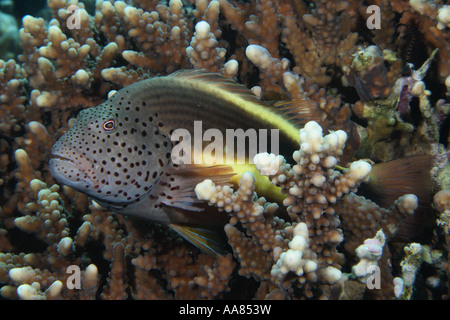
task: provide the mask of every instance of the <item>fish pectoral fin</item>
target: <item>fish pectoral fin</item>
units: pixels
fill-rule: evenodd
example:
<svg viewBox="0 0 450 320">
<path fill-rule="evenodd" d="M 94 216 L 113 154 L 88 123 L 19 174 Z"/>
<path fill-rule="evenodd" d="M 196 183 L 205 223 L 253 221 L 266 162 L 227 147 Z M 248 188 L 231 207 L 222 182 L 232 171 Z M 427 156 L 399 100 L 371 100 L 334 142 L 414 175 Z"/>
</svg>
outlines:
<svg viewBox="0 0 450 320">
<path fill-rule="evenodd" d="M 175 231 L 181 236 L 192 244 L 197 247 L 205 253 L 214 258 L 225 255 L 225 251 L 223 247 L 223 242 L 218 232 L 216 232 L 210 229 L 199 227 L 186 226 L 184 225 L 170 224 L 169 227 Z"/>
<path fill-rule="evenodd" d="M 201 203 L 197 198 L 194 191 L 197 184 L 206 179 L 210 179 L 216 184 L 223 185 L 229 183 L 231 177 L 236 174 L 230 166 L 220 165 L 209 166 L 199 165 L 184 165 L 180 167 L 169 169 L 166 174 L 161 180 L 159 184 L 158 194 L 162 203 L 168 206 L 179 208 L 184 210 L 197 211 L 202 211 L 203 209 L 195 205 Z"/>
</svg>

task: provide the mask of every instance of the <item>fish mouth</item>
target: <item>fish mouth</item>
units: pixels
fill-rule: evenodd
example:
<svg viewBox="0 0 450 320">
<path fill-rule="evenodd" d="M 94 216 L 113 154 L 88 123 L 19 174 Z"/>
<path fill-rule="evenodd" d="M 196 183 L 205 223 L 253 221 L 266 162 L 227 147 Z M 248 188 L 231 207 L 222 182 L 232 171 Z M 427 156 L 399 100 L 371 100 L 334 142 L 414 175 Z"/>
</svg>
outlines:
<svg viewBox="0 0 450 320">
<path fill-rule="evenodd" d="M 81 171 L 75 164 L 72 160 L 63 157 L 59 158 L 60 157 L 55 157 L 50 159 L 49 164 L 49 168 L 50 172 L 55 179 L 59 182 L 68 186 L 75 187 L 75 184 L 80 183 L 79 179 L 76 178 L 77 174 L 80 175 Z"/>
<path fill-rule="evenodd" d="M 72 165 L 72 166 L 76 166 L 75 162 L 71 159 L 58 153 L 53 149 L 51 152 L 52 157 L 49 162 L 50 167 L 55 167 L 53 166 L 57 163 L 63 164 L 66 163 Z"/>
<path fill-rule="evenodd" d="M 55 179 L 62 183 L 75 188 L 76 190 L 78 185 L 86 185 L 86 183 L 89 185 L 97 183 L 92 179 L 88 169 L 84 168 L 83 163 L 70 158 L 52 150 L 52 157 L 49 162 L 49 168 L 51 173 Z M 84 157 L 84 161 L 86 162 L 86 165 L 91 165 L 90 161 Z"/>
<path fill-rule="evenodd" d="M 69 158 L 56 154 L 52 153 L 53 157 L 50 159 L 53 160 L 66 161 L 71 163 L 74 164 L 75 164 L 73 160 Z"/>
<path fill-rule="evenodd" d="M 63 164 L 64 163 L 69 164 L 72 166 L 77 166 L 74 160 L 62 155 L 57 153 L 56 151 L 52 150 L 51 152 L 52 158 L 51 158 L 49 163 L 59 163 Z"/>
</svg>

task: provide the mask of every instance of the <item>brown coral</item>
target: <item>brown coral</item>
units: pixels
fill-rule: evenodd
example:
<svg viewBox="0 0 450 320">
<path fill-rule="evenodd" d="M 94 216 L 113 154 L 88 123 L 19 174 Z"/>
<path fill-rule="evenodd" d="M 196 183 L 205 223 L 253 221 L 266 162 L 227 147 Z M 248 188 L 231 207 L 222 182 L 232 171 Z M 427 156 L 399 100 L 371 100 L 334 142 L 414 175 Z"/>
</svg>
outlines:
<svg viewBox="0 0 450 320">
<path fill-rule="evenodd" d="M 232 252 L 217 260 L 202 254 L 167 230 L 157 226 L 142 226 L 105 210 L 85 196 L 69 188 L 55 185 L 47 166 L 53 142 L 69 128 L 79 110 L 102 103 L 111 91 L 152 76 L 165 75 L 182 68 L 201 68 L 219 72 L 248 86 L 264 100 L 284 100 L 273 104 L 302 128 L 310 119 L 321 125 L 324 137 L 330 131 L 342 130 L 348 138 L 345 149 L 338 151 L 342 166 L 353 161 L 361 134 L 363 146 L 356 155 L 382 160 L 426 152 L 434 155 L 434 176 L 439 176 L 436 192 L 446 184 L 444 167 L 447 161 L 445 130 L 438 127 L 444 122 L 448 106 L 447 98 L 440 88 L 449 75 L 449 45 L 448 28 L 439 16 L 443 1 L 336 1 L 281 1 L 263 0 L 252 2 L 228 0 L 115 1 L 98 0 L 91 12 L 79 1 L 47 0 L 51 19 L 23 16 L 19 39 L 23 52 L 14 60 L 0 62 L 0 294 L 7 299 L 130 299 L 205 299 L 241 296 L 231 280 L 247 278 L 258 284 L 253 298 L 340 298 L 343 287 L 345 298 L 389 298 L 393 297 L 392 267 L 387 263 L 390 253 L 394 264 L 401 259 L 400 254 L 385 249 L 378 263 L 388 281 L 382 294 L 370 294 L 363 285 L 358 294 L 348 291 L 354 281 L 345 274 L 356 261 L 354 251 L 382 227 L 388 244 L 402 216 L 396 208 L 386 210 L 352 193 L 357 185 L 352 170 L 334 170 L 324 164 L 331 159 L 294 154 L 297 164 L 291 167 L 282 162 L 281 171 L 271 177 L 289 195 L 285 202 L 287 209 L 254 195 L 252 179 L 243 180 L 240 189 L 223 191 L 241 206 L 223 210 L 232 217 L 225 230 Z M 428 77 L 415 80 L 410 93 L 418 100 L 419 120 L 411 113 L 400 114 L 392 111 L 395 103 L 388 104 L 389 116 L 377 112 L 388 92 L 397 90 L 401 64 L 408 63 L 419 43 L 429 56 L 435 48 L 440 48 Z M 355 53 L 371 44 L 389 50 L 372 70 L 386 72 L 386 78 L 364 71 L 356 75 L 372 100 L 356 103 L 360 98 L 353 89 L 344 88 L 341 77 L 351 68 Z M 380 5 L 384 24 L 381 30 L 363 31 L 360 24 L 367 18 L 366 5 Z M 72 265 L 79 266 L 81 289 L 69 289 L 67 269 Z M 442 263 L 448 274 L 448 231 L 435 248 L 443 248 Z M 74 12 L 69 10 L 70 3 L 79 6 L 80 28 L 71 28 L 67 23 Z M 445 228 L 445 214 L 439 218 Z M 289 263 L 291 257 L 298 257 L 296 263 Z M 409 32 L 416 41 L 408 42 Z M 412 70 L 418 70 L 425 57 Z M 24 237 L 26 249 L 18 240 Z"/>
</svg>

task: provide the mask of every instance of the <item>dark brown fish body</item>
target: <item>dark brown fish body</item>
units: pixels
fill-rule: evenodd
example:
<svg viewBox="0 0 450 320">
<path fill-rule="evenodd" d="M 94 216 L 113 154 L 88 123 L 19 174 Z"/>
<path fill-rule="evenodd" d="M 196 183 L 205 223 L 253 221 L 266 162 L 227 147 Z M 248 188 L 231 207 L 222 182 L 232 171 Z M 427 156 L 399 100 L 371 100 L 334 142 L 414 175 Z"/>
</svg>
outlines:
<svg viewBox="0 0 450 320">
<path fill-rule="evenodd" d="M 281 140 L 291 147 L 289 154 L 298 147 L 298 128 L 263 103 L 246 88 L 218 75 L 195 70 L 179 72 L 167 77 L 154 78 L 136 83 L 120 90 L 99 106 L 81 111 L 74 126 L 55 143 L 51 153 L 57 157 L 50 161 L 50 170 L 58 181 L 89 195 L 102 205 L 117 212 L 168 225 L 208 225 L 216 221 L 200 213 L 196 203 L 194 186 L 208 177 L 225 184 L 230 178 L 233 172 L 222 167 L 201 168 L 174 165 L 171 160 L 173 144 L 170 137 L 173 131 L 180 128 L 185 129 L 193 134 L 194 121 L 201 121 L 203 129 L 215 128 L 223 132 L 227 129 L 263 129 L 279 128 Z"/>
<path fill-rule="evenodd" d="M 224 133 L 226 129 L 280 129 L 280 142 L 293 151 L 298 147 L 298 127 L 287 120 L 269 106 L 265 104 L 255 96 L 245 87 L 212 73 L 206 73 L 196 70 L 179 72 L 167 77 L 154 78 L 133 84 L 124 89 L 127 96 L 132 105 L 139 105 L 148 106 L 155 111 L 160 130 L 169 136 L 171 131 L 180 128 L 186 129 L 193 134 L 194 121 L 202 121 L 203 131 L 214 127 Z M 116 101 L 122 97 L 113 97 L 111 101 Z"/>
</svg>

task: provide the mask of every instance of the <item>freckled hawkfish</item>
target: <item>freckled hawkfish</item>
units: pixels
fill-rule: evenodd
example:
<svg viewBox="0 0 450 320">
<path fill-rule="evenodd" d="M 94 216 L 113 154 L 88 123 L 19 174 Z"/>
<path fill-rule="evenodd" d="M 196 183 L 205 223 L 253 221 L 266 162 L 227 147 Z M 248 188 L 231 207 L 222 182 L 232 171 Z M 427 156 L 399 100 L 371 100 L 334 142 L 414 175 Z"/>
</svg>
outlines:
<svg viewBox="0 0 450 320">
<path fill-rule="evenodd" d="M 86 194 L 103 206 L 117 213 L 132 216 L 154 222 L 167 225 L 208 254 L 215 256 L 223 252 L 221 242 L 215 229 L 223 226 L 227 219 L 226 215 L 215 212 L 197 200 L 194 189 L 197 184 L 207 178 L 219 184 L 238 181 L 240 173 L 249 170 L 249 166 L 219 165 L 180 165 L 172 163 L 171 152 L 174 145 L 170 135 L 180 127 L 192 132 L 194 121 L 202 121 L 204 130 L 215 128 L 223 132 L 227 129 L 279 129 L 280 151 L 289 156 L 298 148 L 298 130 L 306 122 L 314 119 L 314 112 L 294 104 L 295 112 L 287 106 L 284 110 L 265 104 L 245 87 L 217 74 L 196 70 L 183 70 L 164 77 L 156 77 L 135 83 L 120 90 L 99 106 L 82 110 L 78 115 L 75 124 L 53 145 L 49 169 L 57 181 Z M 276 193 L 267 177 L 260 177 L 256 190 L 259 195 Z M 252 171 L 259 177 L 253 166 Z"/>
<path fill-rule="evenodd" d="M 56 180 L 90 196 L 103 206 L 117 213 L 129 215 L 169 226 L 185 238 L 208 253 L 214 256 L 219 249 L 210 227 L 224 222 L 212 214 L 207 213 L 198 205 L 194 192 L 195 185 L 207 178 L 224 185 L 240 170 L 224 165 L 174 165 L 171 160 L 172 143 L 171 134 L 175 129 L 182 128 L 192 131 L 194 121 L 202 121 L 204 130 L 215 127 L 223 132 L 227 129 L 278 128 L 281 147 L 290 149 L 289 155 L 298 147 L 298 128 L 286 115 L 281 115 L 260 100 L 244 86 L 217 74 L 196 70 L 182 70 L 165 77 L 157 77 L 135 83 L 120 90 L 99 106 L 82 110 L 78 115 L 75 124 L 53 146 L 49 168 Z"/>
</svg>

